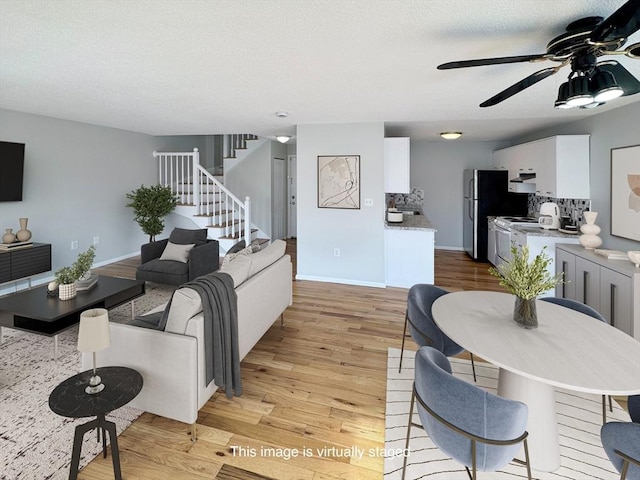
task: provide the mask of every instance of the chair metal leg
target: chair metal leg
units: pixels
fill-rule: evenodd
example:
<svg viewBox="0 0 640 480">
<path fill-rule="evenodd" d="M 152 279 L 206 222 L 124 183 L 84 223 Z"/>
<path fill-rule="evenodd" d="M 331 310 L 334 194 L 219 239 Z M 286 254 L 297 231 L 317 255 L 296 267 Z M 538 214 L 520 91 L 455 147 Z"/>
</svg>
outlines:
<svg viewBox="0 0 640 480">
<path fill-rule="evenodd" d="M 409 417 L 407 428 L 407 432 L 405 444 L 405 454 L 403 464 L 402 475 L 401 480 L 405 480 L 406 466 L 409 454 L 408 448 L 409 448 L 410 433 L 412 424 L 412 418 L 414 406 L 415 398 L 415 393 L 412 393 L 410 408 Z"/>
<path fill-rule="evenodd" d="M 602 413 L 603 425 L 605 424 L 607 420 L 606 407 L 606 396 L 604 395 L 602 395 Z"/>
<path fill-rule="evenodd" d="M 527 478 L 528 480 L 532 480 L 531 469 L 529 455 L 527 439 L 525 438 L 523 443 L 524 447 L 525 458 L 527 473 Z"/>
<path fill-rule="evenodd" d="M 406 312 L 405 315 L 405 319 L 403 332 L 402 339 L 401 353 L 399 365 L 399 373 L 401 373 L 402 364 L 403 358 L 404 347 L 405 345 L 406 333 L 408 318 L 408 312 Z"/>
<path fill-rule="evenodd" d="M 608 396 L 609 406 L 610 412 L 613 412 L 612 402 L 612 398 L 610 395 Z"/>
<path fill-rule="evenodd" d="M 472 480 L 477 480 L 477 474 L 476 453 L 476 441 L 472 439 L 471 443 L 472 447 Z"/>
<path fill-rule="evenodd" d="M 477 383 L 477 381 L 475 367 L 474 357 L 472 353 L 470 353 L 470 356 L 472 368 L 474 381 L 475 382 Z"/>
</svg>

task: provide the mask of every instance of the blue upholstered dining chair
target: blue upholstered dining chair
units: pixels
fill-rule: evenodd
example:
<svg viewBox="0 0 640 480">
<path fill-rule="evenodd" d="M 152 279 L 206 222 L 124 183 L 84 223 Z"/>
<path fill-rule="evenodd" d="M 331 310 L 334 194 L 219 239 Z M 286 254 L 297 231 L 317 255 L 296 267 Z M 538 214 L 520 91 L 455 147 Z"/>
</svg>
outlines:
<svg viewBox="0 0 640 480">
<path fill-rule="evenodd" d="M 621 473 L 620 480 L 640 480 L 640 423 L 626 422 L 610 422 L 603 425 L 601 429 L 601 441 L 607 455 L 618 472 Z"/>
<path fill-rule="evenodd" d="M 415 366 L 415 377 L 405 445 L 405 449 L 409 449 L 414 405 L 417 399 L 417 409 L 423 428 L 438 448 L 458 462 L 464 465 L 471 479 L 476 480 L 478 470 L 492 472 L 500 469 L 513 460 L 526 466 L 528 479 L 531 480 L 526 428 L 527 424 L 528 408 L 524 403 L 499 397 L 452 375 L 451 366 L 446 356 L 434 348 L 426 346 L 419 349 L 416 355 Z M 524 442 L 525 462 L 513 459 Z M 408 455 L 405 456 L 402 476 L 404 480 Z"/>
<path fill-rule="evenodd" d="M 628 397 L 628 409 L 632 422 L 636 423 L 640 423 L 640 395 L 634 395 Z"/>
<path fill-rule="evenodd" d="M 566 298 L 556 297 L 545 297 L 540 299 L 540 300 L 544 301 L 565 307 L 592 317 L 600 321 L 608 324 L 607 320 L 595 309 L 585 304 L 578 301 Z M 603 424 L 606 423 L 606 410 L 607 396 L 602 394 L 602 408 Z M 609 408 L 613 412 L 611 395 L 608 398 Z"/>
<path fill-rule="evenodd" d="M 401 370 L 407 330 L 408 325 L 412 337 L 419 346 L 430 346 L 436 349 L 448 357 L 457 355 L 465 350 L 454 342 L 442 332 L 433 319 L 431 309 L 433 302 L 443 295 L 448 293 L 448 291 L 430 284 L 416 284 L 411 287 L 408 294 L 399 368 L 399 373 Z M 476 381 L 475 363 L 472 354 L 470 354 L 474 381 Z"/>
</svg>

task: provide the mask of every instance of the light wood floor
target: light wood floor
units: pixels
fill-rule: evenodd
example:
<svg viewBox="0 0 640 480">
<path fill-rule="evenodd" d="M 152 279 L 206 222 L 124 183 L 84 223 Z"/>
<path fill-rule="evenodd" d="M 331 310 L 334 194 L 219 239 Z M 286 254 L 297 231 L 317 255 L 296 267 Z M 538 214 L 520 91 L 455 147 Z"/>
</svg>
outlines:
<svg viewBox="0 0 640 480">
<path fill-rule="evenodd" d="M 295 280 L 293 289 L 294 303 L 286 310 L 284 330 L 277 321 L 242 362 L 243 396 L 229 399 L 218 391 L 201 411 L 198 420 L 198 442 L 189 441 L 189 427 L 184 424 L 145 413 L 119 437 L 123 477 L 128 480 L 189 479 L 308 479 L 319 480 L 342 479 L 382 479 L 383 457 L 368 454 L 384 447 L 384 429 L 387 347 L 400 348 L 407 290 L 398 288 L 381 289 Z M 436 251 L 436 284 L 450 290 L 501 290 L 496 279 L 487 273 L 488 263 L 474 263 L 462 252 Z M 113 477 L 111 459 L 99 456 L 81 472 L 80 479 L 102 480 Z M 100 273 L 133 278 L 138 259 L 132 259 L 97 269 Z M 347 457 L 344 451 L 356 447 L 367 452 L 361 460 Z M 288 250 L 295 255 L 295 241 L 289 241 Z M 286 458 L 293 448 L 300 456 Z"/>
</svg>

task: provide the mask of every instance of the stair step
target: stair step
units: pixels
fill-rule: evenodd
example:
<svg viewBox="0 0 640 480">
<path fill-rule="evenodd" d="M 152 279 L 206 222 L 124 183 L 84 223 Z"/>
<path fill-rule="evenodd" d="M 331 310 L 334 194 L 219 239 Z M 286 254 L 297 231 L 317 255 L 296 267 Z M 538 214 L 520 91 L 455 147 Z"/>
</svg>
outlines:
<svg viewBox="0 0 640 480">
<path fill-rule="evenodd" d="M 234 234 L 236 235 L 228 236 L 223 236 L 219 237 L 220 239 L 229 240 L 237 239 L 239 238 L 239 234 Z M 252 234 L 258 231 L 257 229 L 251 229 L 251 232 Z"/>
<path fill-rule="evenodd" d="M 217 224 L 213 224 L 207 225 L 207 228 L 225 228 L 232 225 L 245 224 L 244 220 L 234 220 L 236 221 L 219 223 Z"/>
<path fill-rule="evenodd" d="M 233 211 L 229 210 L 218 210 L 220 211 L 215 211 L 208 214 L 198 214 L 192 215 L 195 217 L 212 217 L 220 215 L 224 215 Z"/>
</svg>

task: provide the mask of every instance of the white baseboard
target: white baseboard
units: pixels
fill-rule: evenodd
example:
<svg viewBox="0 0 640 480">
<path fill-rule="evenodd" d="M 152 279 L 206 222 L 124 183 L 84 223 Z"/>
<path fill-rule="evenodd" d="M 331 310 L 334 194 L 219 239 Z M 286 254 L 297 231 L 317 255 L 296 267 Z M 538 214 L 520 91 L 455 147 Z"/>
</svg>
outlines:
<svg viewBox="0 0 640 480">
<path fill-rule="evenodd" d="M 443 246 L 437 246 L 437 244 L 434 248 L 437 250 L 456 251 L 460 251 L 465 252 L 464 247 Z"/>
<path fill-rule="evenodd" d="M 296 274 L 296 280 L 305 280 L 329 283 L 347 284 L 348 285 L 363 286 L 381 288 L 386 288 L 386 285 L 384 283 L 374 282 L 361 281 L 349 279 L 345 279 L 328 277 L 321 277 L 304 275 Z"/>
</svg>

